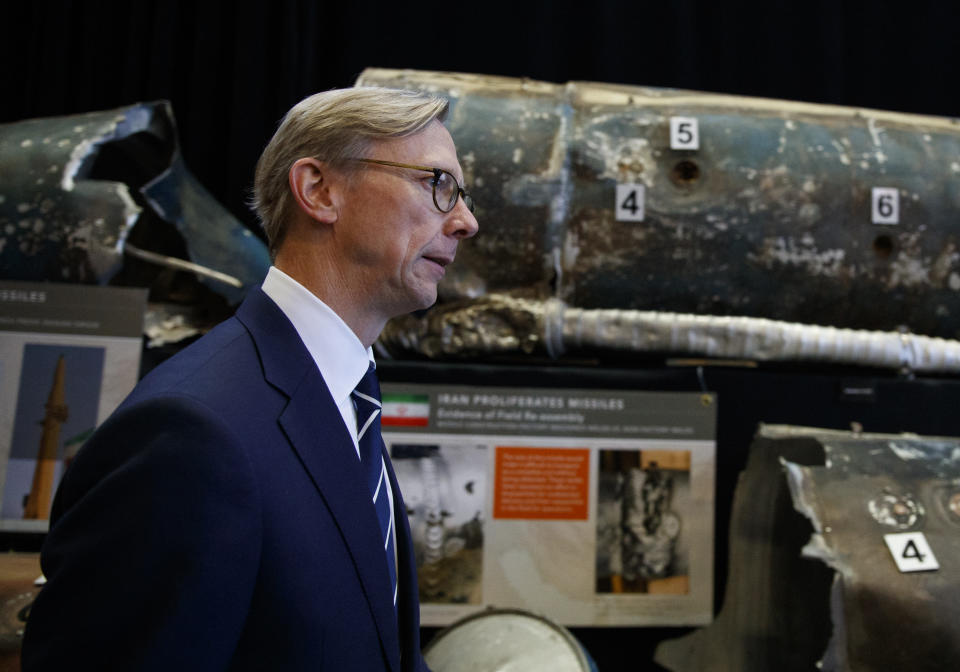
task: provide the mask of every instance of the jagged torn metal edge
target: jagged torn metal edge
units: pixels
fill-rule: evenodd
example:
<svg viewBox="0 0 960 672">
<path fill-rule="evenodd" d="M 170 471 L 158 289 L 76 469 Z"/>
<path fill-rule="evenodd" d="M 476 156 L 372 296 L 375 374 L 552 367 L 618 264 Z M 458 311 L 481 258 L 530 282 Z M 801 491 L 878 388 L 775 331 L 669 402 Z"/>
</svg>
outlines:
<svg viewBox="0 0 960 672">
<path fill-rule="evenodd" d="M 817 664 L 817 668 L 829 672 L 840 672 L 848 669 L 846 658 L 846 635 L 844 605 L 844 579 L 852 576 L 850 568 L 840 561 L 823 536 L 824 528 L 817 512 L 816 495 L 808 486 L 810 467 L 802 466 L 779 457 L 780 463 L 784 470 L 794 509 L 809 520 L 814 529 L 808 542 L 800 552 L 803 557 L 822 561 L 835 571 L 830 594 L 830 610 L 832 625 L 832 632 L 825 650 Z"/>
</svg>

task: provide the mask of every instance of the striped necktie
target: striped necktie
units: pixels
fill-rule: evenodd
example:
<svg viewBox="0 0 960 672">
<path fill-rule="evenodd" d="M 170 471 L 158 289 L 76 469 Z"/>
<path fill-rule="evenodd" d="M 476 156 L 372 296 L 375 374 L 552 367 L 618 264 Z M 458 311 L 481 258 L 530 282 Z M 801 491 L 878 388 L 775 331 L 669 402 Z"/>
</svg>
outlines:
<svg viewBox="0 0 960 672">
<path fill-rule="evenodd" d="M 380 429 L 381 401 L 379 384 L 375 372 L 375 365 L 371 362 L 367 371 L 352 393 L 357 413 L 358 439 L 361 463 L 380 525 L 391 585 L 393 589 L 393 603 L 395 609 L 397 602 L 397 576 L 395 562 L 391 509 L 387 491 L 389 485 L 383 455 L 383 442 Z"/>
</svg>

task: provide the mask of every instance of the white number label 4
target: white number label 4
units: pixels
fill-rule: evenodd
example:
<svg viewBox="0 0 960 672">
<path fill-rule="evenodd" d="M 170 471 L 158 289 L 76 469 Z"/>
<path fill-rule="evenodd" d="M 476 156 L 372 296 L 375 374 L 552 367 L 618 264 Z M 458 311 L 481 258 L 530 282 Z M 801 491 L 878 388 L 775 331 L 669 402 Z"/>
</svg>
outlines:
<svg viewBox="0 0 960 672">
<path fill-rule="evenodd" d="M 872 190 L 872 222 L 875 224 L 883 224 L 894 225 L 899 223 L 899 193 L 896 188 L 874 187 Z"/>
<path fill-rule="evenodd" d="M 906 572 L 927 571 L 939 569 L 939 565 L 922 532 L 884 534 L 884 539 L 900 572 Z"/>
<path fill-rule="evenodd" d="M 699 150 L 699 138 L 698 119 L 690 117 L 670 117 L 670 145 L 671 149 L 688 150 Z"/>
<path fill-rule="evenodd" d="M 623 221 L 642 222 L 644 218 L 644 208 L 645 192 L 643 184 L 629 183 L 620 183 L 616 185 L 616 195 L 615 212 L 617 221 Z"/>
</svg>

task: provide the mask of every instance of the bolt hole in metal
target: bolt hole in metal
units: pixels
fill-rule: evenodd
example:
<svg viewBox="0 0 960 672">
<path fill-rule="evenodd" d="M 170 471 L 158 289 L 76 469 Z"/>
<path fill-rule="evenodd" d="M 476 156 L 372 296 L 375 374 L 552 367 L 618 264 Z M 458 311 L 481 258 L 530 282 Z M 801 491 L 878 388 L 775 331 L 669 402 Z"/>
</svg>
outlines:
<svg viewBox="0 0 960 672">
<path fill-rule="evenodd" d="M 892 238 L 888 235 L 883 234 L 876 237 L 873 242 L 873 248 L 878 258 L 885 259 L 889 258 L 893 251 L 894 246 Z"/>
<path fill-rule="evenodd" d="M 687 159 L 677 162 L 671 171 L 670 177 L 674 184 L 678 186 L 691 186 L 700 178 L 700 170 L 698 165 L 692 160 Z"/>
</svg>

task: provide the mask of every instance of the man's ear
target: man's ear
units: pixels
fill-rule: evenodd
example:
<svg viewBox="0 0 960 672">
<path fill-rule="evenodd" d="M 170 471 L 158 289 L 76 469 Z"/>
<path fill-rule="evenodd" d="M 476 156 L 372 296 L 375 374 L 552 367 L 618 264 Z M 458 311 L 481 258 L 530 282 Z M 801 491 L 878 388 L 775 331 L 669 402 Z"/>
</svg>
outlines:
<svg viewBox="0 0 960 672">
<path fill-rule="evenodd" d="M 293 196 L 300 209 L 312 219 L 325 223 L 333 223 L 337 221 L 339 213 L 335 197 L 331 185 L 333 174 L 328 165 L 313 158 L 299 158 L 291 167 L 288 174 L 289 185 Z"/>
</svg>

